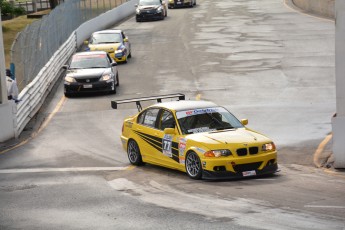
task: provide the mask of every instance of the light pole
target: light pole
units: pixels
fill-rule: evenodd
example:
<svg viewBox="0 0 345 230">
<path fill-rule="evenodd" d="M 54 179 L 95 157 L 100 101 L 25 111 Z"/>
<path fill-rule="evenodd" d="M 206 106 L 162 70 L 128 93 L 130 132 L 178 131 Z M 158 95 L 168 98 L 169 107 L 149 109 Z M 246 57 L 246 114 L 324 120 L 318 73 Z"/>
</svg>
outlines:
<svg viewBox="0 0 345 230">
<path fill-rule="evenodd" d="M 337 168 L 345 168 L 345 64 L 344 66 L 345 58 L 345 0 L 335 0 L 335 8 L 336 12 L 335 19 L 335 24 L 336 29 L 335 34 L 335 64 L 336 86 L 336 115 L 332 119 L 333 141 L 334 167 Z"/>
</svg>

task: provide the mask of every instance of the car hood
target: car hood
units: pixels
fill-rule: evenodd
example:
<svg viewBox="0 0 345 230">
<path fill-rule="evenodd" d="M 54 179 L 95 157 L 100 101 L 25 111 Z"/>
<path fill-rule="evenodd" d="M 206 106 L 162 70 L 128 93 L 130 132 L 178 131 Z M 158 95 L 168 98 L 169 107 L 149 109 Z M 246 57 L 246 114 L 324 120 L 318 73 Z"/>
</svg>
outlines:
<svg viewBox="0 0 345 230">
<path fill-rule="evenodd" d="M 221 145 L 227 144 L 254 143 L 267 142 L 271 141 L 269 138 L 263 135 L 253 131 L 243 128 L 239 128 L 241 129 L 223 130 L 222 131 L 206 132 L 200 133 L 187 135 L 187 139 L 202 143 L 206 143 L 212 145 L 222 144 Z"/>
<path fill-rule="evenodd" d="M 74 69 L 68 70 L 67 75 L 71 77 L 82 79 L 87 78 L 91 78 L 100 77 L 107 72 L 110 72 L 109 68 L 93 68 L 89 69 Z"/>
<path fill-rule="evenodd" d="M 144 5 L 139 5 L 137 8 L 137 9 L 142 10 L 147 10 L 156 9 L 161 6 L 159 5 L 148 5 L 142 6 Z"/>
<path fill-rule="evenodd" d="M 107 52 L 112 52 L 116 51 L 119 47 L 120 45 L 121 47 L 122 43 L 108 43 L 106 44 L 89 44 L 89 48 L 91 51 L 95 51 L 99 50 Z"/>
</svg>

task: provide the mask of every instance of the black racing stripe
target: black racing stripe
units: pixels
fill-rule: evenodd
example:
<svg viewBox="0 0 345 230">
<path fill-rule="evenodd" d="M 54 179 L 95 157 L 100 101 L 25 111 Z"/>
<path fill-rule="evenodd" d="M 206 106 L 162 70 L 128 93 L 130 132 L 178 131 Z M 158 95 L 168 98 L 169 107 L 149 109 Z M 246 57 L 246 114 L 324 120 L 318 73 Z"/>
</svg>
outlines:
<svg viewBox="0 0 345 230">
<path fill-rule="evenodd" d="M 152 135 L 148 135 L 148 134 L 136 131 L 132 130 L 138 134 L 140 134 L 146 137 L 154 140 L 158 142 L 162 143 L 162 138 L 157 137 Z"/>
<path fill-rule="evenodd" d="M 162 153 L 162 138 L 157 137 L 133 130 L 133 132 L 134 132 L 139 136 L 146 142 L 156 149 L 160 152 Z M 179 156 L 178 143 L 176 142 L 172 142 L 172 159 L 178 163 L 179 163 Z"/>
<path fill-rule="evenodd" d="M 151 135 L 144 135 L 143 133 L 132 130 L 138 135 L 145 141 L 153 147 L 159 151 L 162 152 L 162 145 L 161 143 L 163 142 L 158 142 L 157 144 L 156 140 L 152 140 L 149 138 L 147 138 Z M 156 137 L 155 139 L 157 139 Z"/>
<path fill-rule="evenodd" d="M 172 142 L 172 148 L 178 149 L 178 147 L 179 143 L 175 142 Z"/>
</svg>

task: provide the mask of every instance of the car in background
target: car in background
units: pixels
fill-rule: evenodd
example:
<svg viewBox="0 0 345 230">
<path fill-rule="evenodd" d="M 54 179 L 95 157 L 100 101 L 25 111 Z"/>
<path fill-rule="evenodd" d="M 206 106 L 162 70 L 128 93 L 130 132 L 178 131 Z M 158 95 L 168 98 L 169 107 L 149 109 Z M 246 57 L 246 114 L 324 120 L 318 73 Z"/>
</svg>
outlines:
<svg viewBox="0 0 345 230">
<path fill-rule="evenodd" d="M 108 92 L 114 94 L 116 93 L 116 86 L 119 86 L 119 76 L 117 68 L 117 63 L 104 51 L 91 51 L 87 52 L 81 52 L 77 53 L 72 56 L 71 61 L 69 65 L 64 65 L 63 68 L 66 69 L 66 74 L 64 78 L 64 93 L 66 97 L 79 93 L 96 92 Z"/>
<path fill-rule="evenodd" d="M 173 8 L 184 7 L 192 7 L 196 5 L 196 0 L 168 0 L 168 7 L 169 9 Z"/>
<path fill-rule="evenodd" d="M 94 51 L 102 50 L 107 52 L 116 62 L 120 62 L 127 63 L 128 58 L 131 58 L 131 44 L 127 36 L 124 31 L 116 29 L 112 29 L 108 30 L 105 30 L 94 32 L 91 36 L 89 40 L 84 42 L 88 47 L 87 50 Z"/>
<path fill-rule="evenodd" d="M 135 5 L 136 7 L 136 21 L 138 22 L 148 20 L 164 20 L 165 17 L 167 17 L 167 6 L 165 1 L 163 0 L 139 0 L 139 3 Z"/>
<path fill-rule="evenodd" d="M 130 163 L 134 165 L 141 165 L 145 163 L 153 164 L 185 172 L 193 179 L 224 179 L 249 177 L 275 173 L 278 169 L 276 147 L 272 140 L 266 136 L 246 127 L 248 120 L 244 119 L 240 121 L 226 109 L 212 102 L 206 101 L 185 101 L 183 93 L 174 95 L 165 95 L 150 97 L 128 99 L 116 101 L 112 101 L 112 108 L 116 109 L 120 103 L 135 103 L 139 109 L 139 113 L 125 119 L 122 128 L 121 141 L 124 149 L 127 153 Z M 158 103 L 141 110 L 140 101 L 157 100 Z M 161 100 L 178 96 L 179 101 L 162 102 Z"/>
</svg>

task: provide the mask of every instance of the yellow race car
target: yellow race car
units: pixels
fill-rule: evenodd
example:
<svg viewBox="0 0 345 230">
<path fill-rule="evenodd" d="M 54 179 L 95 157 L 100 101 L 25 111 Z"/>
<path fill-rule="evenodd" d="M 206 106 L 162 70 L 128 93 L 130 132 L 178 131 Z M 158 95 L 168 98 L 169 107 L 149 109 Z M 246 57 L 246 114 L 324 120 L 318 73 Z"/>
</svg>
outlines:
<svg viewBox="0 0 345 230">
<path fill-rule="evenodd" d="M 124 120 L 121 138 L 123 147 L 127 153 L 130 163 L 134 165 L 140 165 L 148 163 L 186 172 L 193 179 L 214 179 L 237 178 L 262 175 L 275 173 L 278 169 L 276 147 L 272 140 L 265 136 L 246 127 L 248 120 L 244 119 L 240 121 L 225 108 L 208 101 L 194 101 L 184 100 L 184 94 L 172 94 L 159 96 L 129 99 L 110 102 L 115 110 L 119 104 L 128 103 L 136 103 L 139 113 Z M 156 100 L 160 102 L 142 110 L 140 101 Z M 180 100 L 174 101 L 162 102 L 162 99 L 176 98 Z"/>
<path fill-rule="evenodd" d="M 87 50 L 94 51 L 104 51 L 108 53 L 116 62 L 120 62 L 127 63 L 128 58 L 131 58 L 131 44 L 126 34 L 121 30 L 110 29 L 106 30 L 98 31 L 93 33 L 88 41 L 84 41 L 84 44 L 88 46 Z"/>
</svg>

